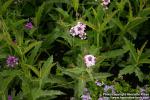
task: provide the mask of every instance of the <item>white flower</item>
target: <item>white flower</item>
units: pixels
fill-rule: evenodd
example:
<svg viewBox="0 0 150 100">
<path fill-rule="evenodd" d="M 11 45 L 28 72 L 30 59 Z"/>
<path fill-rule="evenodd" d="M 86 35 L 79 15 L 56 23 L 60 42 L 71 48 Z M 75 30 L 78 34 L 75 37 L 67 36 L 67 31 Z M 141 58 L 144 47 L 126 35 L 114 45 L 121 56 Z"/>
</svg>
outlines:
<svg viewBox="0 0 150 100">
<path fill-rule="evenodd" d="M 73 36 L 79 35 L 75 32 L 74 28 L 73 26 L 70 30 L 70 34 Z"/>
<path fill-rule="evenodd" d="M 101 6 L 102 5 L 106 11 L 107 8 L 108 10 L 108 7 L 106 7 L 110 4 L 110 0 L 102 0 Z"/>
<path fill-rule="evenodd" d="M 101 0 L 103 1 L 103 5 L 107 6 L 110 2 L 110 0 Z"/>
<path fill-rule="evenodd" d="M 96 61 L 96 57 L 95 57 L 92 55 L 85 55 L 84 58 L 85 63 L 88 68 L 94 65 L 95 65 Z"/>
<path fill-rule="evenodd" d="M 86 39 L 87 37 L 86 38 L 86 33 L 84 32 L 86 27 L 86 25 L 80 22 L 78 22 L 76 26 L 72 27 L 70 30 L 70 34 L 73 36 L 78 36 L 82 39 Z"/>
</svg>

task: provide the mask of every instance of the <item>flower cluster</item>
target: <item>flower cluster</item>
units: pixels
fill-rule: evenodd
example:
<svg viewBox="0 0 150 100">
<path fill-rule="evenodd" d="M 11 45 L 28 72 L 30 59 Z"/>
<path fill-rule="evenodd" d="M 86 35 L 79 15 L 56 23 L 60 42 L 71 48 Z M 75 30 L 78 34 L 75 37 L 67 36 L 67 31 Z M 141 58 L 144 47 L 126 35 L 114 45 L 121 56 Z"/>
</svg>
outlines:
<svg viewBox="0 0 150 100">
<path fill-rule="evenodd" d="M 112 86 L 105 85 L 104 90 L 104 92 L 108 92 L 108 90 L 111 90 L 112 94 L 116 93 L 115 92 L 115 90 L 113 86 L 111 85 Z"/>
<path fill-rule="evenodd" d="M 145 95 L 147 94 L 147 92 L 144 88 L 140 88 L 140 92 L 141 96 L 140 95 L 140 100 L 150 100 L 150 97 Z"/>
<path fill-rule="evenodd" d="M 86 25 L 81 22 L 78 22 L 76 26 L 72 27 L 70 30 L 70 34 L 73 36 L 79 36 L 79 38 L 84 39 L 88 38 L 87 37 L 86 35 L 88 35 L 83 31 L 85 31 Z"/>
<path fill-rule="evenodd" d="M 81 96 L 82 100 L 92 100 L 92 99 L 89 92 L 87 88 L 85 88 L 83 92 L 85 93 Z"/>
<path fill-rule="evenodd" d="M 18 58 L 17 58 L 14 56 L 8 56 L 7 61 L 6 59 L 7 66 L 12 67 L 16 66 L 18 63 Z"/>
<path fill-rule="evenodd" d="M 101 5 L 106 9 L 108 9 L 108 5 L 110 4 L 110 0 L 102 0 L 102 1 Z"/>
<path fill-rule="evenodd" d="M 101 86 L 105 84 L 102 82 L 102 83 L 97 80 L 96 79 L 95 83 L 97 86 Z"/>
<path fill-rule="evenodd" d="M 13 100 L 11 95 L 8 95 L 8 100 Z"/>
<path fill-rule="evenodd" d="M 84 57 L 84 61 L 86 65 L 88 68 L 94 65 L 95 65 L 96 61 L 96 57 L 95 57 L 92 55 L 85 55 Z"/>
<path fill-rule="evenodd" d="M 27 22 L 29 23 L 26 23 L 25 28 L 28 29 L 32 29 L 33 27 L 33 26 L 31 22 Z"/>
</svg>

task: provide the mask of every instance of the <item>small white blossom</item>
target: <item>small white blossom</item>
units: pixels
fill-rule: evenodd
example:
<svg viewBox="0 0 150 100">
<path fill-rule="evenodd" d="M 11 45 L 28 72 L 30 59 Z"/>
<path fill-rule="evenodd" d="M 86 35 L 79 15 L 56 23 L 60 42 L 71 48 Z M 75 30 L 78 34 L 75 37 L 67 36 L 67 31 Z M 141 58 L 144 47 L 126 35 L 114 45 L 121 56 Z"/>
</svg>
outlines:
<svg viewBox="0 0 150 100">
<path fill-rule="evenodd" d="M 82 39 L 86 39 L 87 37 L 86 38 L 86 33 L 84 32 L 86 27 L 86 25 L 80 22 L 78 22 L 77 25 L 76 25 L 70 29 L 70 34 L 73 36 L 78 36 Z"/>
<path fill-rule="evenodd" d="M 110 0 L 101 0 L 103 1 L 103 5 L 107 6 L 110 2 Z"/>
<path fill-rule="evenodd" d="M 103 9 L 108 9 L 108 7 L 106 7 L 110 4 L 110 0 L 102 0 L 102 1 L 101 5 L 105 8 Z"/>
<path fill-rule="evenodd" d="M 92 55 L 85 55 L 84 58 L 85 63 L 88 68 L 95 65 L 96 61 L 96 57 L 95 57 Z"/>
</svg>

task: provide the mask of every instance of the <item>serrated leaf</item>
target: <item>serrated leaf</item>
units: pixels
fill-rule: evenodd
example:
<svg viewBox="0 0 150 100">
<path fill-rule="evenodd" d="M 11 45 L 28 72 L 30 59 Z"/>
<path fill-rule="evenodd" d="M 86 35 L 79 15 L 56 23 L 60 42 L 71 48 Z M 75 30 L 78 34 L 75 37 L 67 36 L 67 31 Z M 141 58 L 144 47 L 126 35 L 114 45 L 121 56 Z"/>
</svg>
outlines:
<svg viewBox="0 0 150 100">
<path fill-rule="evenodd" d="M 115 11 L 110 14 L 110 15 L 103 19 L 103 23 L 101 24 L 99 28 L 100 32 L 104 31 L 106 26 L 115 15 L 117 14 L 118 10 Z"/>
<path fill-rule="evenodd" d="M 95 55 L 99 54 L 99 49 L 101 48 L 97 48 L 97 47 L 93 45 L 91 46 L 90 47 L 88 51 L 90 55 L 91 54 Z"/>
<path fill-rule="evenodd" d="M 41 90 L 36 88 L 31 90 L 33 91 L 31 92 L 32 94 L 33 100 L 35 100 L 41 97 L 50 96 L 51 98 L 51 96 L 64 95 L 64 93 L 60 91 L 56 90 Z"/>
<path fill-rule="evenodd" d="M 2 70 L 4 71 L 0 72 L 0 76 L 4 77 L 13 76 L 18 76 L 16 75 L 20 76 L 22 73 L 22 71 L 20 70 L 12 70 L 14 71 L 10 70 Z"/>
<path fill-rule="evenodd" d="M 109 77 L 113 75 L 109 73 L 105 73 L 99 72 L 101 73 L 93 73 L 93 76 L 94 78 L 99 80 L 108 78 Z"/>
<path fill-rule="evenodd" d="M 6 11 L 7 9 L 13 1 L 14 0 L 9 0 L 5 2 L 0 9 L 1 9 L 0 14 L 1 15 L 3 15 Z"/>
<path fill-rule="evenodd" d="M 27 64 L 33 65 L 36 61 L 36 57 L 38 54 L 39 50 L 41 46 L 41 44 L 38 44 L 38 45 L 34 47 L 34 48 L 31 52 L 31 54 L 28 58 L 27 62 L 29 63 Z"/>
<path fill-rule="evenodd" d="M 46 3 L 65 3 L 70 4 L 70 0 L 50 0 Z"/>
<path fill-rule="evenodd" d="M 46 78 L 49 74 L 51 70 L 51 68 L 56 64 L 54 63 L 53 62 L 53 56 L 50 57 L 46 60 L 48 61 L 45 61 L 41 69 L 41 75 L 39 76 L 43 79 Z"/>
<path fill-rule="evenodd" d="M 140 72 L 142 71 L 138 68 L 136 68 L 135 73 L 141 83 L 143 80 L 144 76 L 143 72 Z"/>
<path fill-rule="evenodd" d="M 69 18 L 70 17 L 68 13 L 69 12 L 67 12 L 60 8 L 56 8 L 56 12 L 57 11 L 61 14 L 62 14 L 64 18 Z"/>
<path fill-rule="evenodd" d="M 79 5 L 79 0 L 72 0 L 72 3 L 75 11 L 77 12 Z"/>
<path fill-rule="evenodd" d="M 85 71 L 86 71 L 85 68 L 80 67 L 82 68 L 76 67 L 75 68 L 71 68 L 65 69 L 65 71 L 70 72 L 76 74 L 80 74 Z"/>
<path fill-rule="evenodd" d="M 74 73 L 70 72 L 63 70 L 65 71 L 61 70 L 64 71 L 62 73 L 69 76 L 74 79 L 76 79 L 80 76 Z"/>
<path fill-rule="evenodd" d="M 129 22 L 127 24 L 125 28 L 125 29 L 130 30 L 134 28 L 138 25 L 142 23 L 147 20 L 149 19 L 147 18 L 141 17 L 138 17 L 134 18 Z"/>
<path fill-rule="evenodd" d="M 118 50 L 113 50 L 106 52 L 102 53 L 101 56 L 103 56 L 107 58 L 114 58 L 118 56 L 120 56 L 127 52 L 129 50 L 125 49 L 116 49 Z"/>
<path fill-rule="evenodd" d="M 76 100 L 80 100 L 81 96 L 83 93 L 83 91 L 85 87 L 85 80 L 79 79 L 81 80 L 77 80 L 77 81 L 74 88 L 75 94 L 74 92 Z"/>
<path fill-rule="evenodd" d="M 148 41 L 147 41 L 145 42 L 144 43 L 140 49 L 140 51 L 139 55 L 140 57 Z"/>
<path fill-rule="evenodd" d="M 124 29 L 124 27 L 119 19 L 114 18 L 113 20 L 112 18 L 112 22 L 116 24 L 120 29 L 121 30 L 123 31 Z"/>
<path fill-rule="evenodd" d="M 44 3 L 38 8 L 38 12 L 37 10 L 35 18 L 34 20 L 35 26 L 38 26 L 40 24 L 40 20 L 45 6 L 45 3 Z"/>
<path fill-rule="evenodd" d="M 150 64 L 150 59 L 140 59 L 139 63 L 144 64 Z"/>
<path fill-rule="evenodd" d="M 127 74 L 130 74 L 134 72 L 135 70 L 135 66 L 133 65 L 129 65 L 127 66 L 121 70 L 120 69 L 119 76 Z"/>
<path fill-rule="evenodd" d="M 5 93 L 10 83 L 14 78 L 16 76 L 10 76 L 8 77 L 4 77 L 6 78 L 2 80 L 4 81 L 1 80 L 1 83 L 0 88 L 1 92 Z"/>
<path fill-rule="evenodd" d="M 150 7 L 149 7 L 147 8 L 146 8 L 140 11 L 139 14 L 141 17 L 145 17 L 149 15 L 150 13 Z"/>
<path fill-rule="evenodd" d="M 23 65 L 27 67 L 30 69 L 39 77 L 40 77 L 40 73 L 39 73 L 38 69 L 31 65 L 25 64 Z"/>
<path fill-rule="evenodd" d="M 124 39 L 126 46 L 126 48 L 129 49 L 132 56 L 135 62 L 137 61 L 138 54 L 137 56 L 136 50 L 131 42 L 125 38 Z"/>
<path fill-rule="evenodd" d="M 142 53 L 140 59 L 148 59 L 150 57 L 149 53 L 150 55 L 150 49 L 146 49 L 144 53 Z"/>
<path fill-rule="evenodd" d="M 23 55 L 30 51 L 32 48 L 36 46 L 41 44 L 43 42 L 39 41 L 38 42 L 36 41 L 31 43 L 30 42 L 29 46 L 24 48 Z"/>
</svg>

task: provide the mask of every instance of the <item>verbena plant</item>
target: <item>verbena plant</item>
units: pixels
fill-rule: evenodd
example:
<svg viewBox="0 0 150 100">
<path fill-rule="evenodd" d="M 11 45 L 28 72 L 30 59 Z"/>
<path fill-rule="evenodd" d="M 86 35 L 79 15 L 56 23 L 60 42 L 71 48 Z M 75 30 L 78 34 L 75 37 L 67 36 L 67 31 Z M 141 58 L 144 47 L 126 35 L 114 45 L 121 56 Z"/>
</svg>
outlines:
<svg viewBox="0 0 150 100">
<path fill-rule="evenodd" d="M 109 1 L 101 0 L 30 0 L 0 0 L 0 49 L 0 99 L 5 100 L 11 98 L 15 100 L 49 100 L 63 98 L 67 97 L 67 100 L 71 99 L 78 100 L 88 98 L 85 100 L 97 100 L 104 97 L 104 93 L 141 93 L 140 89 L 144 88 L 145 93 L 149 93 L 149 87 L 150 79 L 149 68 L 150 60 L 149 33 L 150 31 L 148 27 L 149 23 L 150 7 L 150 0 L 113 0 Z"/>
</svg>

